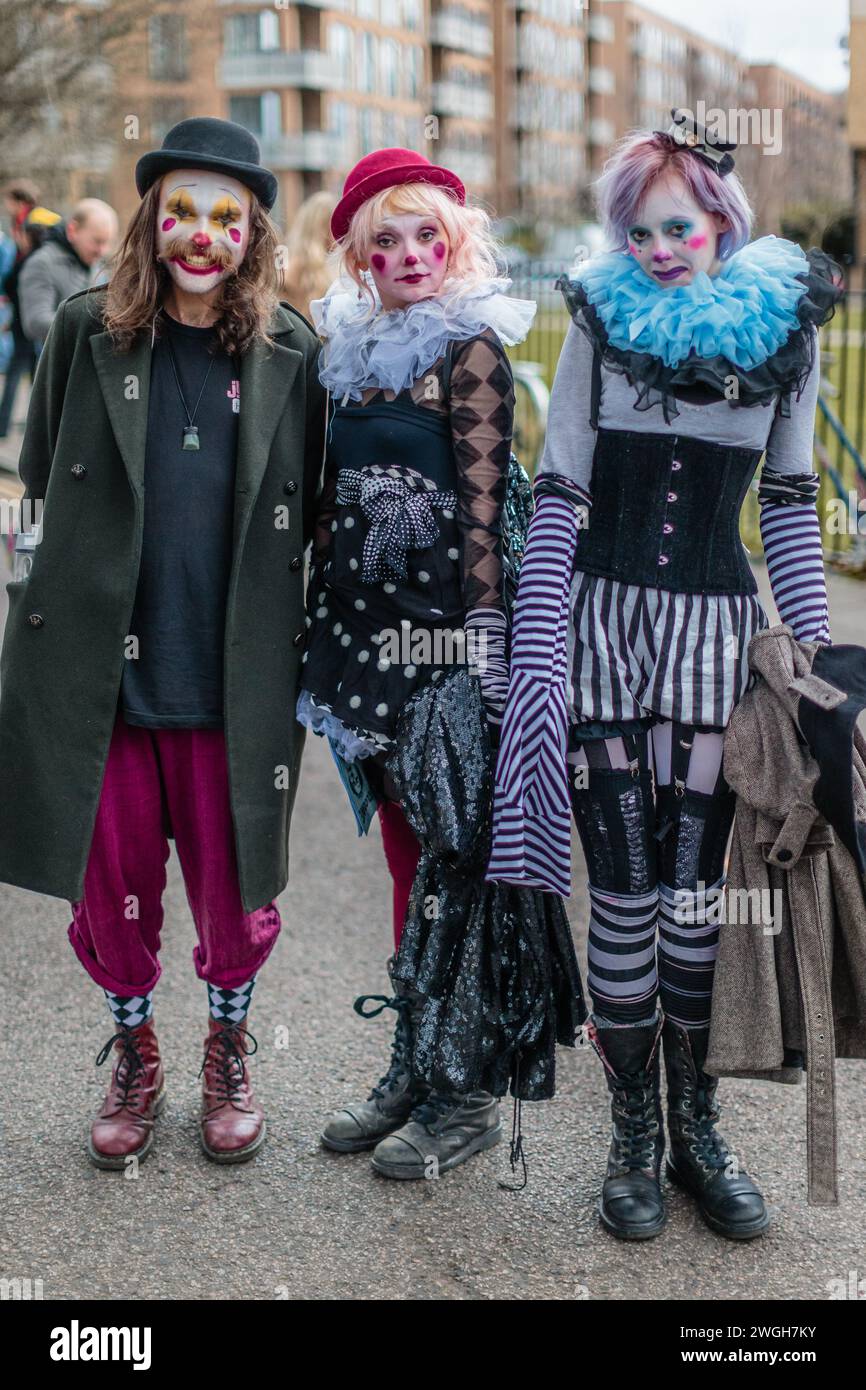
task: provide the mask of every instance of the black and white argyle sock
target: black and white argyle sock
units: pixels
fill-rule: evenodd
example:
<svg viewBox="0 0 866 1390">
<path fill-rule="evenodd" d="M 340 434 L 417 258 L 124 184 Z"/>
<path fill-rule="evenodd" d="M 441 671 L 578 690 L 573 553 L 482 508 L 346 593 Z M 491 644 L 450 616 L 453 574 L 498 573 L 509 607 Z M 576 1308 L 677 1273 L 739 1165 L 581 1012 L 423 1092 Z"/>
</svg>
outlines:
<svg viewBox="0 0 866 1390">
<path fill-rule="evenodd" d="M 119 1026 L 135 1027 L 149 1019 L 152 1015 L 153 1007 L 153 990 L 142 996 L 125 996 L 114 993 L 106 989 L 104 992 L 115 1023 Z"/>
<path fill-rule="evenodd" d="M 232 989 L 221 988 L 209 983 L 207 984 L 209 998 L 210 1014 L 215 1020 L 237 1023 L 243 1022 L 247 1015 L 255 982 L 255 975 L 250 980 Z"/>
</svg>

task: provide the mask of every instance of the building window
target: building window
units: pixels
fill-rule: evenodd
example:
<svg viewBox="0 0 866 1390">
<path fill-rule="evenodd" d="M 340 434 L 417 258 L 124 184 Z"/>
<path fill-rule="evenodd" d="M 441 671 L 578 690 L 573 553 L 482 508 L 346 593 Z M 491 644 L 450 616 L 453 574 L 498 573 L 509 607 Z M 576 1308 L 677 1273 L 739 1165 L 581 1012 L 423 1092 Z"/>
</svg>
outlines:
<svg viewBox="0 0 866 1390">
<path fill-rule="evenodd" d="M 172 13 L 152 15 L 149 20 L 149 77 L 154 80 L 182 81 L 188 77 L 185 22 L 184 16 Z"/>
<path fill-rule="evenodd" d="M 161 145 L 170 129 L 188 117 L 187 104 L 183 99 L 161 97 L 152 110 L 150 125 L 150 135 L 153 145 Z"/>
<path fill-rule="evenodd" d="M 280 44 L 279 39 L 278 16 L 274 11 L 263 11 L 257 14 L 240 14 L 227 17 L 224 22 L 224 51 L 229 56 L 237 56 L 250 53 L 279 50 Z"/>
<path fill-rule="evenodd" d="M 262 134 L 262 104 L 260 96 L 231 96 L 229 102 L 229 114 L 230 120 L 242 126 L 258 137 Z"/>
</svg>

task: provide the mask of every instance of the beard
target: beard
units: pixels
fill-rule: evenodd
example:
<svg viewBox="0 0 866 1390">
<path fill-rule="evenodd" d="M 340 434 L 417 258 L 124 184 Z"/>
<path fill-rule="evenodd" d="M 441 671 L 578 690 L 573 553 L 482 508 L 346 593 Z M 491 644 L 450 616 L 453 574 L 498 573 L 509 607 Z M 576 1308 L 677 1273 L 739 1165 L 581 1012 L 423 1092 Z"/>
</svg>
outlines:
<svg viewBox="0 0 866 1390">
<path fill-rule="evenodd" d="M 231 275 L 237 274 L 239 268 L 228 249 L 216 243 L 203 250 L 190 241 L 180 238 L 176 238 L 169 241 L 158 257 L 173 280 L 189 290 L 205 292 L 221 284 Z M 218 272 L 208 275 L 194 276 L 175 263 L 177 257 L 200 270 L 204 270 L 211 266 L 219 267 Z"/>
</svg>

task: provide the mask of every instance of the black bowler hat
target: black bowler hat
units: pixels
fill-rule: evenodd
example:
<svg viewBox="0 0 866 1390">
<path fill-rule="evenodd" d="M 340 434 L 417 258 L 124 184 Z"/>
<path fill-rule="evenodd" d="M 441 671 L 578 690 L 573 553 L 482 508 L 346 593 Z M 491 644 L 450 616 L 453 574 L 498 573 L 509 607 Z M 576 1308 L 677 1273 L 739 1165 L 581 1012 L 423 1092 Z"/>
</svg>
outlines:
<svg viewBox="0 0 866 1390">
<path fill-rule="evenodd" d="M 161 149 L 144 154 L 136 164 L 135 176 L 138 192 L 142 197 L 158 178 L 172 169 L 197 168 L 224 173 L 236 179 L 251 190 L 268 211 L 276 201 L 278 189 L 276 176 L 261 165 L 259 145 L 254 136 L 243 127 L 235 123 L 208 117 L 198 117 L 185 120 L 173 126 L 166 135 Z"/>
</svg>

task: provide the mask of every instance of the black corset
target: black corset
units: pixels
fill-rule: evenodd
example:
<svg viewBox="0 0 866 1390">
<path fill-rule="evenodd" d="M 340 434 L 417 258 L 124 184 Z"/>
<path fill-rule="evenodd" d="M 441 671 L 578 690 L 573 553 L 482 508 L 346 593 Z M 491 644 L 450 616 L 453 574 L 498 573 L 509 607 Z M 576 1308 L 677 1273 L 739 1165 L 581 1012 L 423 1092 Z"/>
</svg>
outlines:
<svg viewBox="0 0 866 1390">
<path fill-rule="evenodd" d="M 739 537 L 739 520 L 742 504 L 761 457 L 761 450 L 729 447 L 671 433 L 657 434 L 599 428 L 593 462 L 591 485 L 592 505 L 588 528 L 579 535 L 575 568 L 628 583 L 691 593 L 755 593 L 757 589 L 746 550 Z"/>
</svg>

